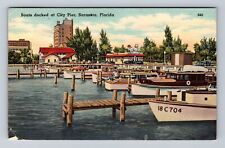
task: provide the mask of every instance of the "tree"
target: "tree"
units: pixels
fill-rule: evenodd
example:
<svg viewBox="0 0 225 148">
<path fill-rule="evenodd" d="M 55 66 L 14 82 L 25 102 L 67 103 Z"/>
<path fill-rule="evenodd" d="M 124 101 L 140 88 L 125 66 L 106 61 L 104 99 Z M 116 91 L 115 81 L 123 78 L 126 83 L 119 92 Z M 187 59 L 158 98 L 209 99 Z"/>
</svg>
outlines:
<svg viewBox="0 0 225 148">
<path fill-rule="evenodd" d="M 173 44 L 174 52 L 185 52 L 187 50 L 188 44 L 182 44 L 182 41 L 178 35 L 177 40 L 175 37 L 173 40 Z"/>
<path fill-rule="evenodd" d="M 152 62 L 152 60 L 158 60 L 155 58 L 158 58 L 157 55 L 159 52 L 159 51 L 158 47 L 157 47 L 155 42 L 150 40 L 146 37 L 144 40 L 143 46 L 141 47 L 141 51 L 144 55 L 144 60 L 147 61 Z"/>
<path fill-rule="evenodd" d="M 112 48 L 108 38 L 106 32 L 102 29 L 100 33 L 100 37 L 99 50 L 100 59 L 102 60 L 105 58 L 103 58 L 107 53 L 111 53 Z"/>
<path fill-rule="evenodd" d="M 30 51 L 29 53 L 30 49 L 21 49 L 20 51 L 21 55 L 21 59 L 22 63 L 27 64 L 33 63 L 32 62 L 31 54 Z"/>
<path fill-rule="evenodd" d="M 114 47 L 113 52 L 118 53 L 123 53 L 128 52 L 128 49 L 123 46 L 125 45 L 120 46 L 122 47 Z"/>
<path fill-rule="evenodd" d="M 166 51 L 166 52 L 170 53 L 170 52 L 174 51 L 173 43 L 173 39 L 171 31 L 169 27 L 170 26 L 166 26 L 164 33 L 165 31 L 165 39 L 163 41 L 163 46 L 165 47 Z"/>
<path fill-rule="evenodd" d="M 75 29 L 75 33 L 73 37 L 67 41 L 67 46 L 73 48 L 76 52 L 76 54 L 78 61 L 83 61 L 83 60 L 87 61 L 89 60 L 91 61 L 96 60 L 96 56 L 98 51 L 97 46 L 97 45 L 96 41 L 93 41 L 91 33 L 88 27 L 87 27 L 83 30 L 82 30 L 78 28 Z"/>
<path fill-rule="evenodd" d="M 21 63 L 21 58 L 20 54 L 16 52 L 9 49 L 8 56 L 8 64 L 17 64 Z"/>
<path fill-rule="evenodd" d="M 207 60 L 211 60 L 216 61 L 216 42 L 215 38 L 211 38 L 207 39 L 205 36 L 204 38 L 200 40 L 200 43 L 195 43 L 194 45 L 194 49 L 195 53 L 193 59 L 194 57 L 194 60 L 198 61 Z"/>
</svg>

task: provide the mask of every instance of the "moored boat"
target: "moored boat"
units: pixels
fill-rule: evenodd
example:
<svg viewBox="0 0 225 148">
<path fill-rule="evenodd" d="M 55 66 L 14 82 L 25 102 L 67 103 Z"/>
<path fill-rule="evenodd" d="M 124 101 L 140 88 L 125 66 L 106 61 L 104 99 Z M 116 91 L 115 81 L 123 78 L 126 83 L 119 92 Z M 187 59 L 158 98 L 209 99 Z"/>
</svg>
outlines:
<svg viewBox="0 0 225 148">
<path fill-rule="evenodd" d="M 113 73 L 111 72 L 102 72 L 102 79 L 106 79 L 104 80 L 108 79 L 113 76 Z M 97 83 L 98 73 L 99 72 L 92 72 L 92 81 L 93 83 Z"/>
<path fill-rule="evenodd" d="M 161 122 L 170 121 L 199 121 L 216 120 L 216 91 L 200 90 L 189 90 L 185 91 L 180 91 L 177 95 L 176 101 L 172 100 L 154 99 L 149 102 L 150 108 L 157 120 L 157 121 Z"/>
<path fill-rule="evenodd" d="M 145 79 L 147 78 L 141 79 L 139 79 L 139 83 L 135 84 L 132 84 L 131 89 L 131 94 L 134 95 L 154 95 L 157 88 L 160 88 L 162 96 L 163 95 L 165 95 L 167 91 L 172 91 L 173 94 L 176 95 L 178 90 L 185 90 L 197 88 L 205 88 L 208 86 L 208 82 L 205 79 L 205 72 L 185 72 L 181 71 L 183 72 L 168 72 L 166 73 L 166 77 L 159 77 L 151 79 Z"/>
<path fill-rule="evenodd" d="M 75 76 L 76 79 L 81 79 L 81 72 L 77 71 L 73 72 L 72 71 L 68 71 L 64 70 L 63 77 L 64 75 L 64 79 L 72 79 L 74 74 Z"/>
<path fill-rule="evenodd" d="M 128 90 L 129 82 L 128 83 L 129 79 L 121 78 L 120 79 L 110 80 L 105 81 L 105 89 L 108 90 Z M 130 82 L 131 85 L 133 82 Z"/>
</svg>

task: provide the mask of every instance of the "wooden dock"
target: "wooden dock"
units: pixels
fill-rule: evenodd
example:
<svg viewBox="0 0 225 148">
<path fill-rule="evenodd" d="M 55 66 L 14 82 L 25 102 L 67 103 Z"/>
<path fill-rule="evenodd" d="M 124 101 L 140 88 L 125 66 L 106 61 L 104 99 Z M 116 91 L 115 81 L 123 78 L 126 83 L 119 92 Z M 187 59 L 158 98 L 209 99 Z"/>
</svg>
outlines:
<svg viewBox="0 0 225 148">
<path fill-rule="evenodd" d="M 27 72 L 23 72 L 21 73 L 19 69 L 18 69 L 16 73 L 8 73 L 8 76 L 15 76 L 15 78 L 20 79 L 22 75 L 23 76 L 30 76 L 30 78 L 34 78 L 35 75 L 37 75 L 41 77 L 44 76 L 42 77 L 47 78 L 47 75 L 57 75 L 55 76 L 59 77 L 64 74 L 63 73 L 63 72 L 58 69 L 57 72 L 48 72 L 45 70 L 41 72 L 32 72 L 34 71 Z"/>
<path fill-rule="evenodd" d="M 118 92 L 116 91 L 118 90 L 114 90 L 113 93 L 113 97 L 109 99 L 90 100 L 84 101 L 75 101 L 74 97 L 72 95 L 68 95 L 68 92 L 64 92 L 64 97 L 62 107 L 62 116 L 67 123 L 67 126 L 70 127 L 72 126 L 73 116 L 73 115 L 75 111 L 88 110 L 95 109 L 112 108 L 112 118 L 115 119 L 116 117 L 116 110 L 119 110 L 119 116 L 120 122 L 126 121 L 125 120 L 125 116 L 126 106 L 133 106 L 144 105 L 148 105 L 149 101 L 154 98 L 136 98 L 126 99 L 126 94 L 127 93 L 123 92 L 120 99 L 117 99 Z M 156 97 L 158 97 L 159 93 L 160 92 L 156 92 Z"/>
</svg>

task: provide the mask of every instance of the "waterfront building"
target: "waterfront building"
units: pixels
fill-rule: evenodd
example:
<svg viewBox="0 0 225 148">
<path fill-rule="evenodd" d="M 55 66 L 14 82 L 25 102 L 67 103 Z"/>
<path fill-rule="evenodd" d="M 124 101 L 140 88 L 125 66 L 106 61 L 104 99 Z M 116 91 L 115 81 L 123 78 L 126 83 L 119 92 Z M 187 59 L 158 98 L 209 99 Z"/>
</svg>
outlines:
<svg viewBox="0 0 225 148">
<path fill-rule="evenodd" d="M 70 20 L 66 18 L 65 21 L 64 19 L 62 24 L 60 24 L 60 21 L 57 21 L 57 23 L 54 27 L 54 47 L 66 47 L 66 44 L 68 40 L 69 39 L 73 37 L 73 20 Z"/>
<path fill-rule="evenodd" d="M 107 54 L 106 57 L 106 61 L 109 62 L 114 62 L 116 64 L 122 64 L 126 61 L 139 61 L 143 62 L 143 60 L 144 54 L 140 53 L 114 53 L 110 54 Z"/>
<path fill-rule="evenodd" d="M 74 49 L 66 47 L 40 47 L 39 54 L 39 62 L 40 64 L 44 63 L 55 64 L 62 63 L 66 63 L 71 62 L 76 60 L 75 54 L 77 53 L 74 50 Z"/>
<path fill-rule="evenodd" d="M 171 65 L 192 65 L 192 53 L 189 53 L 181 52 L 179 53 L 172 53 L 171 56 Z"/>
<path fill-rule="evenodd" d="M 31 42 L 28 40 L 22 39 L 18 39 L 20 40 L 8 40 L 8 49 L 16 52 L 21 53 L 22 50 L 28 50 L 31 56 L 33 53 L 31 47 Z"/>
</svg>

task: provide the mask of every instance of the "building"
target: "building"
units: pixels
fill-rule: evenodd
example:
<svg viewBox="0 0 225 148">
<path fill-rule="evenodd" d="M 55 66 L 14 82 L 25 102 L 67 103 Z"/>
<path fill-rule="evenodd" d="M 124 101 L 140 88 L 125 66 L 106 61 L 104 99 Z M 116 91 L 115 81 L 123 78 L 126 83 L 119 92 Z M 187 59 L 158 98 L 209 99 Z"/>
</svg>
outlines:
<svg viewBox="0 0 225 148">
<path fill-rule="evenodd" d="M 192 65 L 192 53 L 187 53 L 181 52 L 183 53 L 175 53 L 171 54 L 171 65 Z"/>
<path fill-rule="evenodd" d="M 41 47 L 39 51 L 39 62 L 40 64 L 45 63 L 51 64 L 66 63 L 76 60 L 75 54 L 77 53 L 71 48 L 65 47 Z"/>
<path fill-rule="evenodd" d="M 115 64 L 122 64 L 126 61 L 140 61 L 144 62 L 143 61 L 144 54 L 140 53 L 114 53 L 110 54 L 107 54 L 106 57 L 106 61 L 109 62 L 115 62 Z"/>
<path fill-rule="evenodd" d="M 20 40 L 9 40 L 8 43 L 8 49 L 16 52 L 21 53 L 21 51 L 25 49 L 29 50 L 30 55 L 34 54 L 33 53 L 31 47 L 31 42 L 28 40 L 22 39 L 18 39 Z"/>
<path fill-rule="evenodd" d="M 69 39 L 73 37 L 73 20 L 70 20 L 66 18 L 65 21 L 64 19 L 62 24 L 60 24 L 60 21 L 57 21 L 57 23 L 54 27 L 54 47 L 66 47 L 66 44 L 68 40 Z"/>
</svg>

